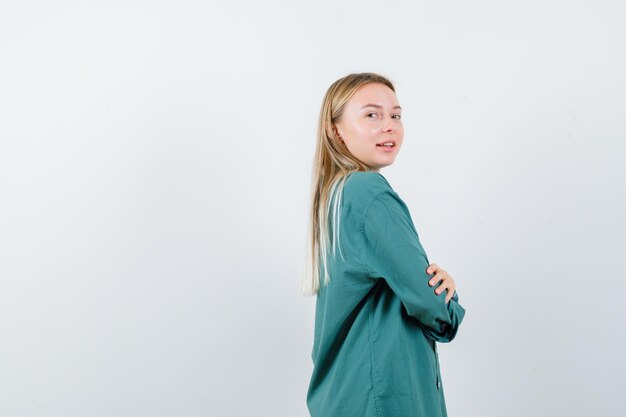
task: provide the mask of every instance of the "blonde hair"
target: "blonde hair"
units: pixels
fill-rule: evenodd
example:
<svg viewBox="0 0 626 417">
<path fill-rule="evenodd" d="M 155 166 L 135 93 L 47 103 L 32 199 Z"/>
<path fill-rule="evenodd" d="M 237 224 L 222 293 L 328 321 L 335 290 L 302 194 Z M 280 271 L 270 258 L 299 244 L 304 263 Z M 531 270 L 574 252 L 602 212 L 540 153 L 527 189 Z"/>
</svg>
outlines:
<svg viewBox="0 0 626 417">
<path fill-rule="evenodd" d="M 327 90 L 323 100 L 319 117 L 317 133 L 317 144 L 313 164 L 311 188 L 311 201 L 307 241 L 306 264 L 302 282 L 302 294 L 307 295 L 316 295 L 320 287 L 322 272 L 324 277 L 324 285 L 328 284 L 330 277 L 328 270 L 328 255 L 330 251 L 335 255 L 339 236 L 342 189 L 349 175 L 356 171 L 371 171 L 371 167 L 354 157 L 337 135 L 334 124 L 341 120 L 346 104 L 360 87 L 369 83 L 381 83 L 387 86 L 395 93 L 395 88 L 390 80 L 379 74 L 367 72 L 350 74 L 334 82 Z M 332 209 L 332 225 L 329 221 Z"/>
</svg>

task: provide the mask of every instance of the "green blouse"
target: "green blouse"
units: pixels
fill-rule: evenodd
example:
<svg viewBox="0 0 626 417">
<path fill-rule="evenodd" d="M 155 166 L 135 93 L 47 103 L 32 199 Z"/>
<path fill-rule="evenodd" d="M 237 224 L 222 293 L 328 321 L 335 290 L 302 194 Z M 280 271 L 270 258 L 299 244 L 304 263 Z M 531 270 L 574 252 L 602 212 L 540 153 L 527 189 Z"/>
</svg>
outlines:
<svg viewBox="0 0 626 417">
<path fill-rule="evenodd" d="M 330 280 L 327 286 L 322 283 L 316 299 L 314 343 L 312 351 L 313 369 L 307 394 L 307 406 L 312 417 L 447 417 L 436 342 L 449 342 L 454 339 L 465 313 L 456 293 L 449 303 L 445 302 L 447 290 L 438 295 L 428 283 L 432 275 L 426 273 L 429 262 L 412 221 L 408 208 L 382 174 L 372 171 L 362 171 L 349 174 L 344 186 L 341 201 L 340 229 L 338 239 L 340 246 L 328 261 Z"/>
</svg>

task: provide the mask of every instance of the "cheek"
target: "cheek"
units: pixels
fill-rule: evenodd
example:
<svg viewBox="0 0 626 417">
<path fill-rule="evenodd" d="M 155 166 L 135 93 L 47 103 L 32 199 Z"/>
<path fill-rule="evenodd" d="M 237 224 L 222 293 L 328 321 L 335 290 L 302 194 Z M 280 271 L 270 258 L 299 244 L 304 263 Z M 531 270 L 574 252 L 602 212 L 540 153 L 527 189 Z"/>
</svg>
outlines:
<svg viewBox="0 0 626 417">
<path fill-rule="evenodd" d="M 402 142 L 404 137 L 404 132 L 403 128 L 401 128 L 397 130 L 397 133 L 398 139 L 401 143 Z"/>
<path fill-rule="evenodd" d="M 380 137 L 380 133 L 379 129 L 371 126 L 359 126 L 357 133 L 358 137 L 365 143 L 371 144 L 371 142 L 375 142 Z"/>
</svg>

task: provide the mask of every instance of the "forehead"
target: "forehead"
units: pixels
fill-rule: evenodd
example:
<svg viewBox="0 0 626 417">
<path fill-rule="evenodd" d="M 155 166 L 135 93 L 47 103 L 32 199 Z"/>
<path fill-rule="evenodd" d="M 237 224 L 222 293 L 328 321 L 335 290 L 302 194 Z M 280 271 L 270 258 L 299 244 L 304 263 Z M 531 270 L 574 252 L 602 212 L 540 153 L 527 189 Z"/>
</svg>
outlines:
<svg viewBox="0 0 626 417">
<path fill-rule="evenodd" d="M 396 95 L 388 86 L 380 83 L 368 83 L 358 88 L 349 101 L 351 107 L 356 110 L 359 110 L 365 106 L 370 105 L 374 105 L 374 107 L 380 107 L 392 109 L 393 108 L 400 108 Z"/>
</svg>

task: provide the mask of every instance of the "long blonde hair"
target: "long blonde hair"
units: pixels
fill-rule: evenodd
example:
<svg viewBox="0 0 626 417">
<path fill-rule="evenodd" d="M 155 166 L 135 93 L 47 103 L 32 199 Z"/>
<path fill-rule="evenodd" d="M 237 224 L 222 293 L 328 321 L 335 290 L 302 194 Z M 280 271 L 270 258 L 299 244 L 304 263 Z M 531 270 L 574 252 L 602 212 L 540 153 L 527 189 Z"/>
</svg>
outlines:
<svg viewBox="0 0 626 417">
<path fill-rule="evenodd" d="M 307 295 L 315 295 L 319 291 L 322 272 L 324 277 L 324 285 L 328 284 L 330 277 L 328 271 L 328 255 L 330 250 L 334 256 L 339 239 L 339 224 L 343 186 L 349 175 L 356 171 L 369 171 L 373 169 L 352 155 L 343 142 L 338 138 L 334 125 L 340 121 L 346 104 L 360 86 L 370 83 L 382 83 L 395 92 L 392 82 L 382 75 L 368 72 L 350 74 L 335 81 L 327 90 L 323 100 L 319 117 L 317 133 L 317 144 L 313 164 L 311 188 L 311 202 L 307 242 L 306 265 L 302 281 L 302 294 Z M 332 226 L 329 222 L 331 215 L 332 208 Z M 332 243 L 329 236 L 332 235 Z"/>
</svg>

